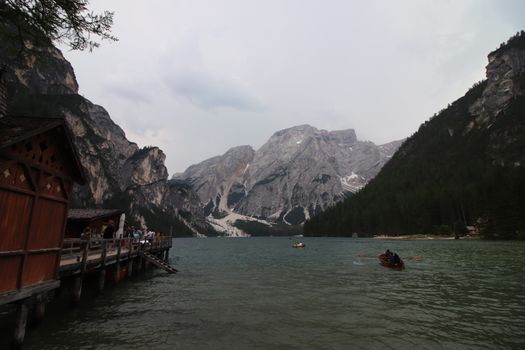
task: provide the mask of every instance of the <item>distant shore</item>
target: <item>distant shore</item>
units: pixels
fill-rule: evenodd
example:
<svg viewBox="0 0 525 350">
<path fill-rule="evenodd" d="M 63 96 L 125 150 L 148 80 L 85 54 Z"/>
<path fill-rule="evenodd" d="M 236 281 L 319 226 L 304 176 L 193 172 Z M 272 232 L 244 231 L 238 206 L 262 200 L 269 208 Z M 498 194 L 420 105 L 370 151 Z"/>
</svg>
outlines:
<svg viewBox="0 0 525 350">
<path fill-rule="evenodd" d="M 426 234 L 414 234 L 412 235 L 406 235 L 394 236 L 382 235 L 374 236 L 373 239 L 390 240 L 454 240 L 456 236 L 446 236 Z M 464 240 L 466 239 L 471 240 L 476 239 L 480 239 L 479 236 L 462 236 L 458 239 Z"/>
</svg>

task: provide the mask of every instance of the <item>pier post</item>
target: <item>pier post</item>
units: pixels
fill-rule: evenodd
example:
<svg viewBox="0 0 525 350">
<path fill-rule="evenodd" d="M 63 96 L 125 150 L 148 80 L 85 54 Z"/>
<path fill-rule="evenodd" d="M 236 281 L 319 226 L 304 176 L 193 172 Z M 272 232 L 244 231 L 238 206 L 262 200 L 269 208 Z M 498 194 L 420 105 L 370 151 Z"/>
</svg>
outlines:
<svg viewBox="0 0 525 350">
<path fill-rule="evenodd" d="M 105 286 L 106 272 L 106 267 L 107 249 L 107 245 L 106 240 L 103 240 L 101 246 L 102 251 L 101 252 L 101 267 L 99 272 L 97 286 L 97 290 L 98 292 L 102 292 Z"/>
<path fill-rule="evenodd" d="M 82 291 L 82 284 L 83 280 L 82 275 L 75 277 L 73 289 L 73 303 L 77 304 L 80 300 Z"/>
<path fill-rule="evenodd" d="M 117 253 L 115 266 L 114 275 L 114 283 L 117 284 L 120 280 L 120 276 L 121 268 L 120 264 L 121 256 L 122 240 L 120 239 L 119 239 L 117 245 Z"/>
<path fill-rule="evenodd" d="M 63 288 L 64 288 L 62 284 L 61 284 L 59 288 L 57 288 L 53 291 L 55 299 L 56 298 L 60 298 L 63 294 L 63 290 L 64 292 Z"/>
<path fill-rule="evenodd" d="M 75 277 L 73 289 L 73 303 L 79 303 L 82 291 L 83 276 L 87 268 L 88 258 L 88 253 L 90 244 L 90 240 L 81 242 L 82 259 L 80 269 L 80 274 Z"/>
<path fill-rule="evenodd" d="M 35 304 L 33 312 L 33 317 L 32 321 L 37 324 L 41 322 L 45 316 L 45 312 L 47 299 L 48 296 L 44 293 L 40 293 L 42 294 L 38 294 L 35 298 Z"/>
<path fill-rule="evenodd" d="M 137 261 L 137 273 L 141 273 L 142 271 L 142 267 L 143 263 L 142 261 L 143 259 L 141 255 L 139 255 Z"/>
<path fill-rule="evenodd" d="M 104 268 L 102 268 L 99 272 L 98 276 L 97 289 L 98 292 L 102 292 L 105 286 L 106 273 L 106 269 Z"/>
<path fill-rule="evenodd" d="M 143 246 L 139 244 L 137 252 L 138 257 L 137 260 L 137 273 L 139 273 L 139 275 L 142 271 L 143 263 L 143 258 L 141 252 L 143 248 Z"/>
<path fill-rule="evenodd" d="M 128 261 L 128 267 L 127 274 L 128 278 L 132 276 L 133 266 L 133 260 L 130 258 Z"/>
<path fill-rule="evenodd" d="M 117 284 L 119 283 L 119 278 L 121 271 L 121 267 L 119 262 L 118 261 L 115 265 L 114 272 L 114 283 Z"/>
<path fill-rule="evenodd" d="M 81 249 L 83 253 L 82 258 L 81 267 L 81 274 L 83 275 L 85 272 L 87 268 L 88 258 L 88 254 L 90 246 L 90 242 L 89 240 L 81 243 Z"/>
<path fill-rule="evenodd" d="M 41 322 L 43 319 L 45 315 L 45 312 L 46 306 L 45 302 L 41 301 L 36 304 L 34 310 L 34 321 L 37 323 Z"/>
<path fill-rule="evenodd" d="M 16 349 L 21 348 L 23 341 L 24 341 L 27 321 L 28 311 L 28 305 L 24 302 L 20 302 L 17 306 L 15 326 L 13 339 L 12 343 L 12 347 Z"/>
</svg>

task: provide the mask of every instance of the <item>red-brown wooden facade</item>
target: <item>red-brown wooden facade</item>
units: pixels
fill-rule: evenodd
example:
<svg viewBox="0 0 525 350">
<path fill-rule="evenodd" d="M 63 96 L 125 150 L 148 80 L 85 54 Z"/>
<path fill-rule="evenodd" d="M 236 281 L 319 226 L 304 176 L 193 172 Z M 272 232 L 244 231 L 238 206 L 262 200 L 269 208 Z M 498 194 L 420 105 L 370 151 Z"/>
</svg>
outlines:
<svg viewBox="0 0 525 350">
<path fill-rule="evenodd" d="M 60 251 L 64 237 L 64 233 L 73 182 L 83 182 L 82 171 L 74 148 L 63 120 L 19 117 L 6 117 L 0 119 L 0 158 L 0 304 L 16 300 L 16 294 L 24 295 L 23 290 L 37 286 L 56 285 L 60 260 Z"/>
</svg>

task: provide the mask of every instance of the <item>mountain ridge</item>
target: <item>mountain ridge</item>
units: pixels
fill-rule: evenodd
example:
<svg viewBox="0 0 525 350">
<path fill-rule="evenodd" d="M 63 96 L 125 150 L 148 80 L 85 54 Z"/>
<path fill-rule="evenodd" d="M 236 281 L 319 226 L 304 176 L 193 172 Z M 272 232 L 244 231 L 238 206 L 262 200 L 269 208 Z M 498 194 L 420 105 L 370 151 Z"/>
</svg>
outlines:
<svg viewBox="0 0 525 350">
<path fill-rule="evenodd" d="M 359 190 L 365 183 L 371 179 L 395 151 L 402 141 L 396 141 L 378 146 L 368 141 L 359 141 L 353 129 L 330 131 L 315 128 L 307 123 L 276 131 L 259 149 L 255 150 L 250 146 L 232 147 L 222 155 L 209 158 L 200 163 L 191 165 L 186 171 L 175 175 L 172 179 L 189 183 L 205 205 L 205 214 L 218 220 L 233 213 L 248 220 L 253 219 L 265 222 L 289 225 L 299 225 L 312 214 L 333 204 L 351 193 Z"/>
</svg>

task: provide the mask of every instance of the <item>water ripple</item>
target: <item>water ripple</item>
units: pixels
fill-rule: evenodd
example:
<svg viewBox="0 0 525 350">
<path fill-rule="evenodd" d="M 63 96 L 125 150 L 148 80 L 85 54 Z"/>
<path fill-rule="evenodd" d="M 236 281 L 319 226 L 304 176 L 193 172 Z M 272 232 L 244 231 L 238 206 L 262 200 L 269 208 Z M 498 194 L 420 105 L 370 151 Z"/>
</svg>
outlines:
<svg viewBox="0 0 525 350">
<path fill-rule="evenodd" d="M 368 240 L 304 238 L 307 248 L 299 250 L 290 248 L 291 241 L 284 238 L 254 238 L 250 239 L 176 239 L 171 258 L 181 272 L 175 276 L 156 271 L 108 289 L 100 297 L 83 300 L 79 308 L 62 310 L 38 328 L 28 333 L 26 349 L 386 349 L 519 349 L 525 342 L 525 268 L 521 262 L 525 256 L 525 244 L 500 242 L 403 241 L 395 242 Z M 406 258 L 406 269 L 401 272 L 380 267 L 376 256 L 387 248 L 394 250 Z M 409 256 L 422 256 L 421 260 L 409 260 Z"/>
</svg>

